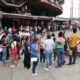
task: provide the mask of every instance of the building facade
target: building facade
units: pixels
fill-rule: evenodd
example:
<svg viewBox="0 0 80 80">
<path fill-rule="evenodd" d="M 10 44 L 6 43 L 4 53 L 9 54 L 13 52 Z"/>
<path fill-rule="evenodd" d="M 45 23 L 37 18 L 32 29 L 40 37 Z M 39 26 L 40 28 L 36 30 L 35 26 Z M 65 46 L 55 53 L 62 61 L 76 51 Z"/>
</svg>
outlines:
<svg viewBox="0 0 80 80">
<path fill-rule="evenodd" d="M 0 0 L 0 26 L 4 26 L 2 27 L 9 26 L 7 27 L 11 26 L 10 27 L 16 23 L 20 26 L 20 25 L 25 23 L 25 25 L 39 25 L 43 24 L 47 26 L 49 21 L 53 19 L 52 18 L 57 16 L 63 13 L 62 5 L 64 4 L 64 0 Z M 8 23 L 9 21 L 10 23 L 10 24 Z"/>
</svg>

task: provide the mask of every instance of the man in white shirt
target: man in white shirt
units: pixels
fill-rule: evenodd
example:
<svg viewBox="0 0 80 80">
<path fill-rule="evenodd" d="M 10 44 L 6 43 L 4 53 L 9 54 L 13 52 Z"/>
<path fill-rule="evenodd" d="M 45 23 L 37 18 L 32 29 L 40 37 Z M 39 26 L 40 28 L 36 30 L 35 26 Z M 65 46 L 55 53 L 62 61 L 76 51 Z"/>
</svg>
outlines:
<svg viewBox="0 0 80 80">
<path fill-rule="evenodd" d="M 43 32 L 41 33 L 40 42 L 40 47 L 41 45 L 40 54 L 40 63 L 45 63 L 45 58 L 44 47 L 45 35 L 45 33 Z"/>
<path fill-rule="evenodd" d="M 30 36 L 29 29 L 28 28 L 24 30 L 26 31 L 22 33 L 22 36 Z"/>
</svg>

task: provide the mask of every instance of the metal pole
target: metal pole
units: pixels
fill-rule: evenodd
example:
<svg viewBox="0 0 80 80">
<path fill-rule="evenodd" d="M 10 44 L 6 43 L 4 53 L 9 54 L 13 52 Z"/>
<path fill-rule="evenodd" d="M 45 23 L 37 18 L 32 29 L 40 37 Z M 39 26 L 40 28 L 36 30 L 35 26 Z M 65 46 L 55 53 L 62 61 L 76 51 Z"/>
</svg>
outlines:
<svg viewBox="0 0 80 80">
<path fill-rule="evenodd" d="M 78 8 L 78 18 L 80 21 L 80 0 L 77 1 L 79 1 Z"/>
<path fill-rule="evenodd" d="M 72 21 L 73 17 L 73 1 L 75 0 L 71 0 L 71 4 L 70 13 L 70 18 Z"/>
</svg>

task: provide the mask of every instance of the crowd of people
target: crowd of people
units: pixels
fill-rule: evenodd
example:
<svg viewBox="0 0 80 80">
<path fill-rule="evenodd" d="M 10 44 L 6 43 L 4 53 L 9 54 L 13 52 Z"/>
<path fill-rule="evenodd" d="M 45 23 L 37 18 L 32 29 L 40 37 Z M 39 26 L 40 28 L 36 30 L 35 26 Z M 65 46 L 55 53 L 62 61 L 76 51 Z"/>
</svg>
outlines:
<svg viewBox="0 0 80 80">
<path fill-rule="evenodd" d="M 69 56 L 69 63 L 66 65 L 71 65 L 76 64 L 76 60 L 77 52 L 79 53 L 80 51 L 80 36 L 75 32 L 77 32 L 77 28 L 73 28 L 73 34 L 71 34 L 69 38 L 66 38 L 65 33 L 61 31 L 58 34 L 58 38 L 57 36 L 56 38 L 54 33 L 50 33 L 50 32 L 49 30 L 47 34 L 46 31 L 43 27 L 41 31 L 40 27 L 39 25 L 38 27 L 40 30 L 39 35 L 36 35 L 39 33 L 33 30 L 34 28 L 33 29 L 28 27 L 26 28 L 20 27 L 20 29 L 16 29 L 15 27 L 7 29 L 9 28 L 5 27 L 5 29 L 1 28 L 0 31 L 0 59 L 3 63 L 4 66 L 8 66 L 10 65 L 10 68 L 14 68 L 15 67 L 15 63 L 16 63 L 18 67 L 19 65 L 19 60 L 21 59 L 21 55 L 24 55 L 24 59 L 23 64 L 24 62 L 24 67 L 27 67 L 25 68 L 30 69 L 31 67 L 31 62 L 33 63 L 32 68 L 32 74 L 33 76 L 37 75 L 36 71 L 36 67 L 37 67 L 39 61 L 41 64 L 45 64 L 46 62 L 46 65 L 44 69 L 44 70 L 48 71 L 52 66 L 53 57 L 54 55 L 54 62 L 56 58 L 57 55 L 57 63 L 56 68 L 60 68 L 64 65 L 66 61 L 65 60 L 65 55 L 66 55 L 65 53 L 67 52 Z M 8 65 L 7 61 L 11 56 L 12 58 L 12 64 L 9 64 Z"/>
</svg>

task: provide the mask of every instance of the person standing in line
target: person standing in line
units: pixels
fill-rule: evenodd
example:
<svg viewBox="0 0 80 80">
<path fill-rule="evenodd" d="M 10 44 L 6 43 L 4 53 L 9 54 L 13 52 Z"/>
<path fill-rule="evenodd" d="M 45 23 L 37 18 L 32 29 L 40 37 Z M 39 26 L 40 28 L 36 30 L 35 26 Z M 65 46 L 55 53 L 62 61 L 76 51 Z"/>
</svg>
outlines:
<svg viewBox="0 0 80 80">
<path fill-rule="evenodd" d="M 51 35 L 49 34 L 48 33 L 47 38 L 44 43 L 44 47 L 46 59 L 46 68 L 43 69 L 47 71 L 49 70 L 50 67 L 51 69 L 52 61 L 52 56 L 53 52 L 54 42 L 51 38 Z"/>
<path fill-rule="evenodd" d="M 71 65 L 76 63 L 76 58 L 77 46 L 77 42 L 80 38 L 80 36 L 76 33 L 77 31 L 77 29 L 73 29 L 73 34 L 70 35 L 69 40 L 70 53 L 69 56 L 69 64 L 66 65 Z M 73 62 L 72 60 L 73 57 Z"/>
<path fill-rule="evenodd" d="M 7 39 L 5 35 L 2 37 L 2 38 L 1 42 L 0 43 L 1 43 L 0 46 L 3 50 L 2 59 L 4 67 L 5 66 L 9 66 L 10 65 L 6 63 L 7 55 L 7 48 L 9 45 L 7 43 Z"/>
<path fill-rule="evenodd" d="M 56 59 L 56 49 L 53 49 L 54 56 L 52 57 L 54 57 L 53 61 L 57 60 Z M 54 33 L 52 33 L 52 35 L 51 39 L 55 42 L 56 38 Z"/>
<path fill-rule="evenodd" d="M 11 48 L 12 58 L 12 65 L 10 65 L 10 68 L 14 68 L 16 66 L 14 65 L 16 60 L 18 66 L 18 58 L 16 57 L 18 57 L 17 53 L 18 53 L 17 45 L 17 41 L 15 41 L 12 37 L 11 42 L 12 40 L 11 44 Z"/>
<path fill-rule="evenodd" d="M 27 69 L 30 69 L 31 65 L 30 63 L 31 61 L 31 52 L 32 54 L 30 47 L 30 38 L 28 37 L 25 38 L 24 49 L 24 67 L 27 67 Z"/>
<path fill-rule="evenodd" d="M 63 38 L 63 34 L 64 33 L 60 32 L 59 31 L 58 38 L 56 38 L 55 44 L 56 52 L 58 59 L 57 65 L 56 68 L 60 68 L 63 64 L 64 49 L 65 39 Z"/>
<path fill-rule="evenodd" d="M 13 39 L 18 42 L 17 43 L 18 54 L 17 52 L 18 56 L 18 60 L 20 60 L 21 59 L 20 54 L 21 44 L 19 35 L 17 31 L 15 31 L 13 35 Z"/>
<path fill-rule="evenodd" d="M 8 37 L 9 49 L 9 55 L 11 55 L 11 41 L 12 35 L 9 31 L 8 33 Z"/>
<path fill-rule="evenodd" d="M 40 42 L 40 47 L 41 45 L 40 54 L 40 63 L 45 63 L 45 58 L 44 47 L 45 35 L 45 33 L 43 32 L 41 33 Z"/>
<path fill-rule="evenodd" d="M 39 75 L 36 73 L 36 68 L 38 64 L 39 58 L 40 46 L 39 42 L 37 38 L 35 38 L 34 37 L 33 42 L 31 46 L 32 56 L 32 58 L 36 58 L 36 61 L 33 61 L 32 73 L 32 77 L 33 76 Z"/>
</svg>

